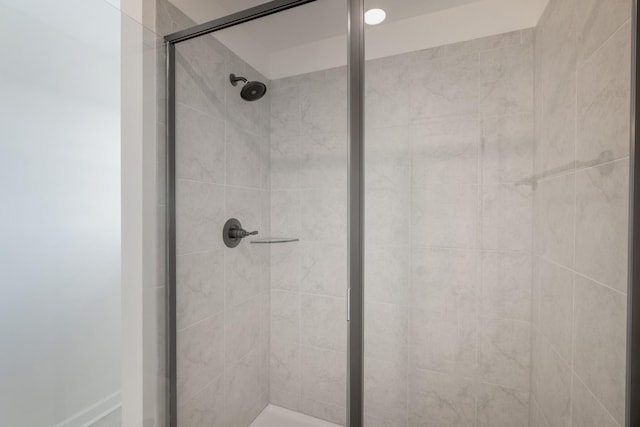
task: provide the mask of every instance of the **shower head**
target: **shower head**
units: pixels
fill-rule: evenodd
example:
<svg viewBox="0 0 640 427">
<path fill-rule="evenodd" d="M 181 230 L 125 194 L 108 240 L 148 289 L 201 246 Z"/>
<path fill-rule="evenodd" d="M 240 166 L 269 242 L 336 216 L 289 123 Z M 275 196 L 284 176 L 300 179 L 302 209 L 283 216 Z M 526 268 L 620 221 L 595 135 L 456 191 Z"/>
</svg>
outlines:
<svg viewBox="0 0 640 427">
<path fill-rule="evenodd" d="M 262 98 L 266 94 L 267 88 L 265 84 L 261 82 L 257 81 L 247 81 L 247 79 L 243 77 L 237 76 L 234 74 L 229 74 L 230 81 L 233 86 L 237 86 L 239 80 L 245 83 L 241 91 L 241 98 L 247 101 L 255 101 Z"/>
</svg>

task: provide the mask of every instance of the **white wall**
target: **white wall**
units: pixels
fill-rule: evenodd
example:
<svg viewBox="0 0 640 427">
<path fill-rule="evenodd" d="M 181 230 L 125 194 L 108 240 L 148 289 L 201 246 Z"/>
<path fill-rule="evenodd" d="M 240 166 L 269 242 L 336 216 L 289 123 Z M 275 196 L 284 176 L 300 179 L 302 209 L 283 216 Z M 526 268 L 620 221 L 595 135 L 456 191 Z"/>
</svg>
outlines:
<svg viewBox="0 0 640 427">
<path fill-rule="evenodd" d="M 67 0 L 60 2 L 27 2 L 4 0 L 0 2 L 0 76 L 0 125 L 2 137 L 0 143 L 0 197 L 3 202 L 0 217 L 0 269 L 2 273 L 0 307 L 0 378 L 0 410 L 3 425 L 20 426 L 53 425 L 80 425 L 119 403 L 120 369 L 120 12 L 102 0 Z"/>
</svg>

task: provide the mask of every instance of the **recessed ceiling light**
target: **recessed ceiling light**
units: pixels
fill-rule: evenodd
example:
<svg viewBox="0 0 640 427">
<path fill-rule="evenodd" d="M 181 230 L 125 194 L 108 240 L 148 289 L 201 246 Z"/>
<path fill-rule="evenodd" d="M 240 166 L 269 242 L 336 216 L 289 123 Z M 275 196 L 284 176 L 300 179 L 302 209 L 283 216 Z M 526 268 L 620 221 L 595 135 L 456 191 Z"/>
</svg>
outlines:
<svg viewBox="0 0 640 427">
<path fill-rule="evenodd" d="M 374 8 L 366 11 L 364 17 L 365 23 L 369 25 L 376 25 L 381 23 L 385 20 L 386 16 L 386 12 L 383 10 L 378 8 Z"/>
</svg>

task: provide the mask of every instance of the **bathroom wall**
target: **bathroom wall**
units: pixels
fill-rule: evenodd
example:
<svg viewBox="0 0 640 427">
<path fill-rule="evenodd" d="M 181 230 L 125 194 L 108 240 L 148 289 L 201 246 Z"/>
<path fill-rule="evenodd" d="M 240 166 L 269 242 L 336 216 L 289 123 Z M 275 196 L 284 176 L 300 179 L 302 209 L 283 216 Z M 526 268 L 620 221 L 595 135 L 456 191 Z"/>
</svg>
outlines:
<svg viewBox="0 0 640 427">
<path fill-rule="evenodd" d="M 526 30 L 367 62 L 366 203 L 366 240 L 365 411 L 367 426 L 423 425 L 425 419 L 437 420 L 437 425 L 523 426 L 528 420 L 532 257 L 533 83 L 533 30 Z M 272 81 L 271 134 L 272 231 L 301 238 L 301 242 L 272 248 L 271 402 L 344 425 L 346 342 L 345 304 L 346 274 L 346 68 L 341 68 Z"/>
<path fill-rule="evenodd" d="M 57 3 L 4 0 L 0 2 L 0 35 L 2 80 L 0 171 L 3 206 L 0 230 L 0 270 L 2 274 L 0 310 L 0 336 L 3 342 L 0 357 L 0 424 L 11 426 L 57 426 L 66 427 L 86 425 L 107 412 L 117 410 L 121 402 L 121 194 L 120 189 L 121 75 L 122 51 L 121 22 L 127 17 L 104 1 L 67 0 Z"/>
<path fill-rule="evenodd" d="M 204 36 L 176 45 L 176 68 L 177 286 L 177 369 L 178 421 L 181 426 L 210 425 L 248 426 L 269 401 L 269 246 L 249 244 L 248 239 L 232 250 L 224 246 L 221 235 L 223 224 L 229 218 L 238 218 L 246 229 L 259 231 L 261 235 L 269 235 L 269 117 L 269 95 L 252 104 L 240 99 L 240 87 L 232 87 L 227 78 L 231 72 L 251 79 L 266 80 L 211 36 Z M 174 20 L 181 19 L 181 14 L 169 4 L 163 4 Z"/>
<path fill-rule="evenodd" d="M 536 77 L 535 234 L 535 276 L 533 314 L 533 348 L 531 426 L 624 426 L 627 283 L 627 265 L 630 72 L 630 30 L 631 4 L 630 0 L 597 1 L 551 0 L 536 30 Z"/>
</svg>

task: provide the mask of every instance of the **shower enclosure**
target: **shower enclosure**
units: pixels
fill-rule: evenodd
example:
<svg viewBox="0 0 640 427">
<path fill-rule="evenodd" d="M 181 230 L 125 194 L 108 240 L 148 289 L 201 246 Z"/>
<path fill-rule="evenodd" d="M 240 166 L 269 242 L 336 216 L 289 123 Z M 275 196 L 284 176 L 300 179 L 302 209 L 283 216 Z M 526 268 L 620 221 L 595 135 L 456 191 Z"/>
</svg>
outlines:
<svg viewBox="0 0 640 427">
<path fill-rule="evenodd" d="M 628 247 L 634 244 L 629 223 L 632 121 L 632 42 L 636 32 L 630 0 L 599 1 L 381 0 L 290 0 L 204 3 L 159 0 L 157 21 L 166 38 L 167 236 L 167 421 L 171 427 L 200 426 L 345 425 L 352 426 L 618 426 L 633 425 L 632 396 L 636 355 L 626 351 L 635 343 L 630 291 L 634 282 Z M 364 11 L 385 8 L 388 19 L 379 25 L 364 26 Z"/>
</svg>

